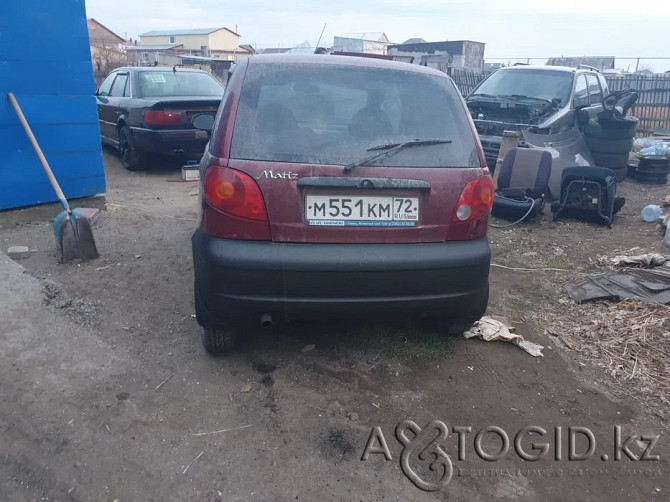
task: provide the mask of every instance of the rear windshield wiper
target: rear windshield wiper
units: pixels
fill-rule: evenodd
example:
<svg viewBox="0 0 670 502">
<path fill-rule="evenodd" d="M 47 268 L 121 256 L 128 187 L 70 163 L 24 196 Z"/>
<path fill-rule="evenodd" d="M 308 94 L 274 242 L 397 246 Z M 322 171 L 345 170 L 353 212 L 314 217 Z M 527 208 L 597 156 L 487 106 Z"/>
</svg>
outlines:
<svg viewBox="0 0 670 502">
<path fill-rule="evenodd" d="M 382 151 L 373 155 L 364 158 L 358 161 L 353 162 L 343 166 L 343 173 L 349 173 L 357 167 L 369 164 L 377 160 L 382 160 L 390 157 L 401 150 L 405 148 L 416 146 L 431 145 L 451 143 L 453 141 L 449 139 L 438 139 L 422 140 L 416 139 L 407 142 L 395 143 L 380 145 L 369 148 L 367 151 L 371 151 L 382 150 Z"/>
</svg>

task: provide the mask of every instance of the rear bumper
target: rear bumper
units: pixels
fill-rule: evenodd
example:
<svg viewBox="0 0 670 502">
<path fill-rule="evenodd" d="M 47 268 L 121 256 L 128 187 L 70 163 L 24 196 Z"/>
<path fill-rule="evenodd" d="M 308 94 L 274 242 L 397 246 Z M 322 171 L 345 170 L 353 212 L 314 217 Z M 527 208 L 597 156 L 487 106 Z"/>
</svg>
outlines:
<svg viewBox="0 0 670 502">
<path fill-rule="evenodd" d="M 275 319 L 370 318 L 443 316 L 479 318 L 487 306 L 490 248 L 487 240 L 421 244 L 305 244 L 240 241 L 215 238 L 196 231 L 192 239 L 198 321 L 203 325 L 216 324 L 217 320 L 271 314 Z"/>
<path fill-rule="evenodd" d="M 188 157 L 199 160 L 203 155 L 208 139 L 207 137 L 198 137 L 202 132 L 194 130 L 156 130 L 134 127 L 131 130 L 133 145 L 136 148 L 146 152 L 165 155 L 170 155 Z"/>
</svg>

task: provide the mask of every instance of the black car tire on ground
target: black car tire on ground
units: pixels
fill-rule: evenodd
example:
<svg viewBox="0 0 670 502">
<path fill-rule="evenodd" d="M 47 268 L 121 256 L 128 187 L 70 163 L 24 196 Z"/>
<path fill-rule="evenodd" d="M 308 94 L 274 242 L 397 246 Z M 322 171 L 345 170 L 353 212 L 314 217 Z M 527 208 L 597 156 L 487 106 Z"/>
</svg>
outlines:
<svg viewBox="0 0 670 502">
<path fill-rule="evenodd" d="M 147 160 L 145 154 L 133 147 L 130 131 L 129 127 L 124 125 L 119 129 L 119 147 L 118 147 L 120 159 L 124 167 L 125 168 L 130 171 L 137 171 L 146 169 L 147 165 L 146 164 Z"/>
<path fill-rule="evenodd" d="M 619 183 L 625 181 L 628 176 L 628 171 L 627 166 L 625 166 L 613 170 L 616 178 Z"/>
<path fill-rule="evenodd" d="M 658 173 L 651 174 L 638 172 L 636 175 L 636 179 L 638 183 L 652 185 L 666 185 L 668 181 L 668 174 Z"/>
<path fill-rule="evenodd" d="M 237 338 L 236 334 L 232 329 L 228 328 L 216 327 L 218 328 L 203 328 L 201 332 L 201 337 L 202 343 L 207 353 L 211 355 L 221 355 L 230 352 L 234 348 Z"/>
<path fill-rule="evenodd" d="M 641 168 L 639 166 L 636 170 L 636 173 L 645 176 L 657 176 L 666 175 L 670 174 L 670 167 L 661 168 L 657 167 L 653 167 Z"/>
<path fill-rule="evenodd" d="M 605 153 L 592 152 L 592 156 L 596 166 L 610 169 L 615 170 L 623 168 L 626 169 L 627 167 L 629 157 L 628 152 L 615 154 Z"/>
<path fill-rule="evenodd" d="M 638 123 L 638 119 L 633 117 L 627 117 L 614 127 L 609 128 L 603 127 L 597 120 L 592 119 L 584 125 L 583 132 L 584 136 L 593 138 L 610 139 L 628 139 L 634 137 L 637 130 Z"/>
<path fill-rule="evenodd" d="M 584 136 L 585 141 L 591 152 L 611 154 L 618 154 L 629 153 L 633 145 L 634 140 L 632 137 L 627 139 L 607 139 L 594 137 Z"/>
<path fill-rule="evenodd" d="M 641 171 L 655 172 L 659 172 L 668 173 L 670 170 L 670 158 L 663 156 L 642 156 L 639 160 L 638 170 Z"/>
<path fill-rule="evenodd" d="M 471 328 L 473 324 L 479 320 L 485 313 L 488 306 L 490 287 L 488 284 L 486 290 L 483 296 L 483 300 L 478 307 L 473 309 L 468 313 L 462 313 L 456 318 L 450 318 L 432 317 L 427 319 L 428 327 L 448 336 L 457 336 Z"/>
</svg>

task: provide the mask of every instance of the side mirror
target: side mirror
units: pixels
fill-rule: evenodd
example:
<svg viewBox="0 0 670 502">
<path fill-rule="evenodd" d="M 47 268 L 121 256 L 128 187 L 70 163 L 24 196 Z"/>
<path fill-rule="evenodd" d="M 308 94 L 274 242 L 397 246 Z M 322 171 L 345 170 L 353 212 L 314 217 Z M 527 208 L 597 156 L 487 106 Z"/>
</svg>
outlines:
<svg viewBox="0 0 670 502">
<path fill-rule="evenodd" d="M 205 131 L 209 133 L 212 132 L 215 120 L 214 116 L 210 114 L 199 114 L 192 119 L 192 124 L 196 129 Z"/>
</svg>

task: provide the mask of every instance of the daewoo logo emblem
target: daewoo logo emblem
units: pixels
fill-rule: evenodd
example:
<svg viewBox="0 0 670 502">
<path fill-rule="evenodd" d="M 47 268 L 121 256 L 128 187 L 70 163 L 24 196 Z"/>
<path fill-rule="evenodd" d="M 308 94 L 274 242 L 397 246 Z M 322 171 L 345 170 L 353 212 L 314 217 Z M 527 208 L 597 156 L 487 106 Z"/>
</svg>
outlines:
<svg viewBox="0 0 670 502">
<path fill-rule="evenodd" d="M 298 179 L 298 173 L 288 172 L 275 172 L 272 170 L 265 170 L 255 179 L 272 179 L 274 180 L 279 179 L 290 180 L 294 180 Z"/>
</svg>

